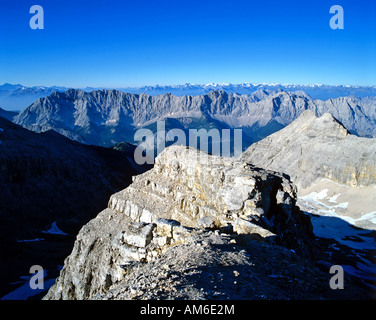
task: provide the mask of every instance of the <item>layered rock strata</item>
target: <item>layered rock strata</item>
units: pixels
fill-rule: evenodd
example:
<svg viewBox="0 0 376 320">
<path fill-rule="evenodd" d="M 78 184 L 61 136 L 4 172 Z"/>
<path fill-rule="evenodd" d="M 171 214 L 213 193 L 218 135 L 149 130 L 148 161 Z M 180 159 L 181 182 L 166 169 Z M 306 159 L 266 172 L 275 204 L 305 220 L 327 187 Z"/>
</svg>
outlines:
<svg viewBox="0 0 376 320">
<path fill-rule="evenodd" d="M 155 167 L 144 174 L 134 177 L 133 182 L 129 187 L 111 196 L 108 207 L 81 229 L 78 235 L 71 255 L 66 259 L 64 267 L 55 285 L 48 293 L 46 299 L 91 299 L 97 294 L 104 293 L 111 285 L 120 282 L 134 262 L 145 262 L 152 261 L 170 247 L 190 242 L 197 232 L 216 229 L 220 232 L 248 235 L 254 238 L 284 245 L 302 254 L 307 254 L 305 242 L 312 229 L 309 219 L 299 211 L 295 205 L 296 199 L 296 188 L 287 178 L 282 175 L 253 167 L 243 162 L 209 155 L 194 149 L 173 146 L 168 148 L 157 157 Z"/>
</svg>

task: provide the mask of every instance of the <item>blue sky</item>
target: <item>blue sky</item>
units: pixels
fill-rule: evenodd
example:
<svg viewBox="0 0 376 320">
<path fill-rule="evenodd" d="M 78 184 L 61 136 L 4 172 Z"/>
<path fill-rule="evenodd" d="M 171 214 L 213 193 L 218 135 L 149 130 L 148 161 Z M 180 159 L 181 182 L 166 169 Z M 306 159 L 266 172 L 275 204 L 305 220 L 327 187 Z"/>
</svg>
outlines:
<svg viewBox="0 0 376 320">
<path fill-rule="evenodd" d="M 116 87 L 194 83 L 235 83 L 252 82 L 311 84 L 318 83 L 331 84 L 376 85 L 376 0 L 370 0 L 287 0 L 283 1 L 221 0 L 126 0 L 122 1 L 66 0 L 1 0 L 0 13 L 0 84 L 5 82 L 29 85 L 57 85 L 75 87 L 97 86 Z M 344 30 L 332 30 L 329 26 L 330 15 L 329 8 L 339 3 L 344 9 Z M 33 30 L 29 27 L 30 7 L 37 4 L 44 8 L 44 30 Z"/>
</svg>

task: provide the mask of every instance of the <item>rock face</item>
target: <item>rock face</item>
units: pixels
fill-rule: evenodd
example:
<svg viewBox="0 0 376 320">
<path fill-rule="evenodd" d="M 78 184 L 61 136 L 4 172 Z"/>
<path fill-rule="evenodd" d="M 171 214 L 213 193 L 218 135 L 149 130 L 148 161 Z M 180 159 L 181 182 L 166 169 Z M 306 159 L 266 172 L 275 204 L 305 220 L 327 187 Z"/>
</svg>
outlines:
<svg viewBox="0 0 376 320">
<path fill-rule="evenodd" d="M 282 91 L 274 92 L 261 90 L 249 95 L 242 95 L 220 91 L 212 91 L 204 95 L 192 96 L 175 96 L 171 94 L 165 94 L 152 97 L 146 94 L 133 94 L 112 90 L 106 90 L 87 92 L 71 89 L 64 92 L 55 92 L 47 97 L 39 99 L 19 114 L 14 121 L 26 128 L 37 132 L 41 132 L 52 129 L 72 139 L 89 144 L 110 146 L 122 141 L 133 142 L 134 133 L 138 128 L 151 125 L 161 119 L 173 119 L 174 127 L 199 129 L 203 127 L 218 128 L 243 128 L 243 139 L 248 145 L 265 137 L 289 124 L 306 110 L 310 110 L 318 116 L 328 112 L 341 121 L 350 131 L 362 136 L 376 136 L 375 128 L 376 118 L 374 99 L 363 99 L 351 97 L 332 99 L 325 101 L 315 100 L 302 91 L 290 93 Z"/>
<path fill-rule="evenodd" d="M 111 196 L 108 207 L 81 229 L 78 235 L 71 255 L 66 259 L 64 267 L 54 287 L 50 289 L 46 299 L 91 299 L 97 294 L 106 292 L 110 286 L 122 280 L 136 262 L 150 262 L 171 247 L 189 243 L 203 230 L 213 230 L 250 236 L 256 239 L 283 245 L 303 255 L 309 255 L 310 251 L 305 242 L 309 241 L 312 229 L 311 221 L 295 207 L 296 190 L 294 185 L 282 175 L 253 167 L 243 162 L 209 155 L 194 149 L 173 146 L 166 149 L 156 159 L 156 163 L 153 169 L 136 177 L 129 187 Z"/>
<path fill-rule="evenodd" d="M 325 178 L 354 187 L 363 186 L 371 186 L 376 184 L 376 139 L 358 137 L 350 134 L 345 127 L 328 113 L 318 118 L 312 111 L 306 111 L 295 121 L 285 128 L 250 146 L 242 155 L 241 159 L 261 167 L 286 173 L 299 188 L 306 188 L 321 179 Z"/>
</svg>

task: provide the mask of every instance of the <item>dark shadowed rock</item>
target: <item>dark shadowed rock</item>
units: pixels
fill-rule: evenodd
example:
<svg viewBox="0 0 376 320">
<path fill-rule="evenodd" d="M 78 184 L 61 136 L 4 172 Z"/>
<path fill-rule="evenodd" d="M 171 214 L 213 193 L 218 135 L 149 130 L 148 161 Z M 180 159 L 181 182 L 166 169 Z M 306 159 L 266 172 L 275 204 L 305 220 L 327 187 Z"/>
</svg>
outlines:
<svg viewBox="0 0 376 320">
<path fill-rule="evenodd" d="M 42 238 L 46 243 L 51 236 L 41 232 L 50 229 L 54 222 L 65 232 L 74 236 L 82 226 L 106 206 L 110 195 L 128 185 L 131 181 L 132 176 L 138 174 L 137 170 L 133 168 L 129 160 L 129 154 L 114 150 L 101 147 L 87 146 L 71 140 L 53 131 L 38 134 L 25 129 L 0 117 L 1 136 L 0 153 L 0 232 L 1 260 L 2 288 L 10 282 L 17 280 L 12 272 L 24 272 L 18 276 L 27 274 L 30 267 L 30 257 L 35 263 L 46 267 L 43 261 L 56 254 L 67 254 L 65 249 L 60 246 L 57 252 L 47 255 L 44 250 L 50 250 L 43 242 L 39 251 L 29 247 L 39 242 L 23 242 L 27 240 Z M 68 249 L 72 244 L 71 237 L 68 242 Z M 58 256 L 61 264 L 64 256 Z M 29 255 L 31 251 L 35 253 Z"/>
</svg>

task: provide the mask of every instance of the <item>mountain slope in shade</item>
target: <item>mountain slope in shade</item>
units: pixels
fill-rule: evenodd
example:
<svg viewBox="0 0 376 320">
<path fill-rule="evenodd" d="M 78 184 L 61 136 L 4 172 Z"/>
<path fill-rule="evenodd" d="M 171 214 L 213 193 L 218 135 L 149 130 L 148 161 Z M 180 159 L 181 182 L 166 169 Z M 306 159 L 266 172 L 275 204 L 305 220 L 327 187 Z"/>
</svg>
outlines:
<svg viewBox="0 0 376 320">
<path fill-rule="evenodd" d="M 376 120 L 375 101 L 371 99 L 365 100 L 352 97 L 333 99 L 326 101 L 314 100 L 303 92 L 290 93 L 282 91 L 275 92 L 267 91 L 259 91 L 249 95 L 229 94 L 223 91 L 212 91 L 206 95 L 196 96 L 175 96 L 171 94 L 166 94 L 152 97 L 146 94 L 131 94 L 113 90 L 107 90 L 88 92 L 71 89 L 65 92 L 54 92 L 48 97 L 39 99 L 19 114 L 14 122 L 38 133 L 52 129 L 72 139 L 86 143 L 105 146 L 111 146 L 122 141 L 133 142 L 134 133 L 139 128 L 150 125 L 164 119 L 174 119 L 186 129 L 192 128 L 200 129 L 201 125 L 219 128 L 243 128 L 243 140 L 247 146 L 259 140 L 289 124 L 306 110 L 311 110 L 314 114 L 319 115 L 329 112 L 343 123 L 351 132 L 361 136 L 376 136 Z"/>
<path fill-rule="evenodd" d="M 96 215 L 98 211 L 106 207 L 110 194 L 125 187 L 131 182 L 132 176 L 138 174 L 129 159 L 132 154 L 106 148 L 89 146 L 71 140 L 53 131 L 38 134 L 25 129 L 5 119 L 0 117 L 1 138 L 0 151 L 0 200 L 0 254 L 1 258 L 0 275 L 0 287 L 2 291 L 8 288 L 9 283 L 18 281 L 16 276 L 28 274 L 31 265 L 38 264 L 46 268 L 52 263 L 55 270 L 57 265 L 62 263 L 64 256 L 74 240 L 68 237 L 67 243 L 62 240 L 51 242 L 52 234 L 41 232 L 48 230 L 54 225 L 66 233 L 74 236 L 81 226 Z M 5 293 L 0 291 L 0 296 Z"/>
<path fill-rule="evenodd" d="M 2 117 L 8 120 L 12 121 L 15 116 L 18 115 L 18 112 L 3 110 L 5 109 L 0 108 L 0 117 Z"/>
</svg>

